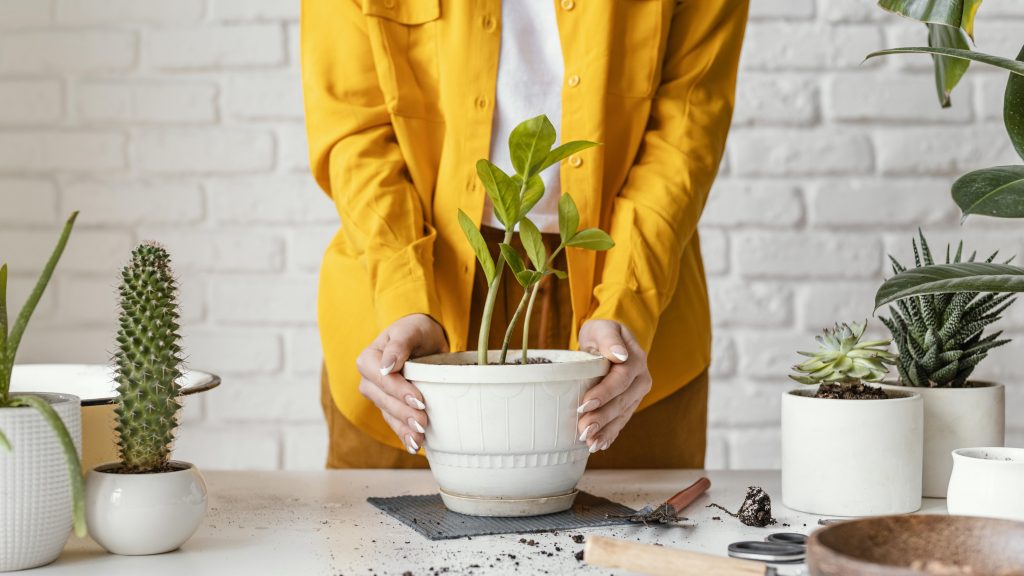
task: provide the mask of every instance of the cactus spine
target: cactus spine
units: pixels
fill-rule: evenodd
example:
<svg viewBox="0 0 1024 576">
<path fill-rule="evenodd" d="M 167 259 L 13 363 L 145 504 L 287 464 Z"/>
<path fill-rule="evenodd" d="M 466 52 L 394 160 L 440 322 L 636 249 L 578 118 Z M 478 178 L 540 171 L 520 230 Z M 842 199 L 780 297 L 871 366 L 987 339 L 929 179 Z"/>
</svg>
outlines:
<svg viewBox="0 0 1024 576">
<path fill-rule="evenodd" d="M 119 289 L 120 301 L 119 326 L 117 337 L 118 349 L 114 356 L 116 381 L 119 393 L 119 401 L 115 411 L 117 418 L 116 430 L 123 471 L 136 473 L 161 471 L 167 468 L 181 405 L 179 399 L 183 360 L 181 354 L 176 293 L 177 287 L 170 268 L 170 259 L 166 250 L 154 243 L 143 243 L 133 251 L 131 261 L 122 271 L 122 281 Z"/>
</svg>

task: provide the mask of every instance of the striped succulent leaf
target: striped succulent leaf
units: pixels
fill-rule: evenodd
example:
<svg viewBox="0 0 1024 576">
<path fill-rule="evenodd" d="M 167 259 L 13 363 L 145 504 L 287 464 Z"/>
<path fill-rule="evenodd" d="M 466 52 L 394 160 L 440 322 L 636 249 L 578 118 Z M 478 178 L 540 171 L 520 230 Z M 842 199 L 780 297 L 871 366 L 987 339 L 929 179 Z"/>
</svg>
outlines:
<svg viewBox="0 0 1024 576">
<path fill-rule="evenodd" d="M 899 351 L 899 355 L 896 363 L 902 385 L 929 387 L 964 387 L 976 366 L 984 359 L 989 351 L 1010 341 L 1001 337 L 1001 331 L 985 335 L 984 331 L 991 324 L 1000 319 L 1001 315 L 1014 301 L 1013 294 L 960 292 L 925 295 L 903 299 L 890 306 L 891 317 L 881 319 L 891 333 Z M 912 241 L 915 267 L 930 266 L 936 264 L 926 239 L 919 229 L 920 246 L 917 240 Z M 944 263 L 974 262 L 976 257 L 975 252 L 964 258 L 962 241 L 953 255 L 947 245 Z M 893 272 L 897 275 L 907 269 L 890 255 Z M 990 263 L 999 255 L 997 251 L 984 261 Z"/>
</svg>

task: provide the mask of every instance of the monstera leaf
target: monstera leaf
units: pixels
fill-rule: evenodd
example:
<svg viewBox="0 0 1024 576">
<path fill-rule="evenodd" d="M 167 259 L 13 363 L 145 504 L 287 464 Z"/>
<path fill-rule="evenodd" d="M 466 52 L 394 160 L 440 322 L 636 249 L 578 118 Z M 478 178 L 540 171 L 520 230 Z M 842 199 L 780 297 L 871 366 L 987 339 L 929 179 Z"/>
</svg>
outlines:
<svg viewBox="0 0 1024 576">
<path fill-rule="evenodd" d="M 963 262 L 954 264 L 932 265 L 909 269 L 894 276 L 885 281 L 876 293 L 875 306 L 877 308 L 908 297 L 929 294 L 959 292 L 1024 292 L 1024 268 L 1005 264 Z"/>
</svg>

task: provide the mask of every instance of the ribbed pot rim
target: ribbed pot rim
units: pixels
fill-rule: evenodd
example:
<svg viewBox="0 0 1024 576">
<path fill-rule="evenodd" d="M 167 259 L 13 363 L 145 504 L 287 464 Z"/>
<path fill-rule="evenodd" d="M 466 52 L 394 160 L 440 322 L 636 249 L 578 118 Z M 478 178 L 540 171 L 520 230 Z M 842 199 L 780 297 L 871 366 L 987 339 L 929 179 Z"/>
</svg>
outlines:
<svg viewBox="0 0 1024 576">
<path fill-rule="evenodd" d="M 403 373 L 408 380 L 426 383 L 459 383 L 464 384 L 481 383 L 514 384 L 518 383 L 547 382 L 586 379 L 605 376 L 611 363 L 603 357 L 580 351 L 531 349 L 528 353 L 530 357 L 553 357 L 551 363 L 518 365 L 509 364 L 480 366 L 476 364 L 477 352 L 473 351 L 437 354 L 410 360 L 405 363 Z M 488 356 L 491 361 L 497 361 L 501 351 L 491 350 Z M 509 358 L 516 358 L 518 351 L 509 350 Z"/>
<path fill-rule="evenodd" d="M 35 396 L 45 399 L 50 405 L 54 406 L 68 402 L 81 403 L 81 399 L 77 396 L 71 394 L 50 392 L 15 392 L 10 394 L 11 397 L 22 396 Z M 20 410 L 28 407 L 0 407 L 1 411 L 14 410 Z"/>
</svg>

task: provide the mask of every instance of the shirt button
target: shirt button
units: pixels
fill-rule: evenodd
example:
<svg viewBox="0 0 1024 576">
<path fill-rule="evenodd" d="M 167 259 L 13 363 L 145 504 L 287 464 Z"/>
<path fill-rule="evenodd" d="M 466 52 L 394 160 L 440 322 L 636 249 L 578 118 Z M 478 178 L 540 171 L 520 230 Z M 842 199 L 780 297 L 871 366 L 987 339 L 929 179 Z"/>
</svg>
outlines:
<svg viewBox="0 0 1024 576">
<path fill-rule="evenodd" d="M 486 109 L 488 102 L 485 96 L 480 96 L 475 99 L 475 104 L 478 109 L 482 110 Z"/>
<path fill-rule="evenodd" d="M 571 11 L 575 6 L 575 4 L 573 0 L 562 0 L 561 3 L 562 8 L 567 11 Z"/>
<path fill-rule="evenodd" d="M 493 32 L 496 28 L 496 24 L 493 18 L 489 15 L 485 15 L 482 19 L 482 25 L 485 30 L 489 32 Z"/>
<path fill-rule="evenodd" d="M 581 166 L 583 162 L 580 156 L 574 154 L 569 157 L 568 161 L 571 166 L 577 168 Z"/>
<path fill-rule="evenodd" d="M 578 86 L 580 82 L 580 78 L 578 75 L 574 74 L 570 76 L 569 76 L 567 80 L 568 84 L 570 87 L 574 87 Z"/>
</svg>

